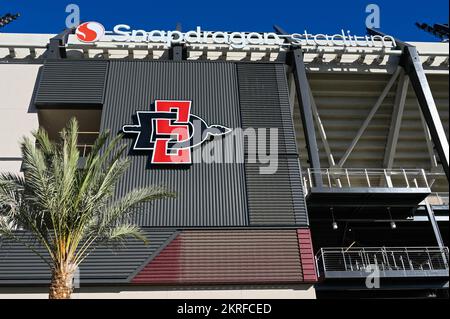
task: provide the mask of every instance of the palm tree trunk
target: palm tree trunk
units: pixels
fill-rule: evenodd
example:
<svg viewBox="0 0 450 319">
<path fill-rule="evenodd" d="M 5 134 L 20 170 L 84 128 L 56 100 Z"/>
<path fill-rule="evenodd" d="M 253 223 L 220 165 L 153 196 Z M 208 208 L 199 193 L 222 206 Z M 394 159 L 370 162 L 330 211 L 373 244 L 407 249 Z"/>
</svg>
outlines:
<svg viewBox="0 0 450 319">
<path fill-rule="evenodd" d="M 73 291 L 73 287 L 72 283 L 73 279 L 73 271 L 70 271 L 70 267 L 64 267 L 58 266 L 53 268 L 51 283 L 49 291 L 49 299 L 70 299 Z"/>
</svg>

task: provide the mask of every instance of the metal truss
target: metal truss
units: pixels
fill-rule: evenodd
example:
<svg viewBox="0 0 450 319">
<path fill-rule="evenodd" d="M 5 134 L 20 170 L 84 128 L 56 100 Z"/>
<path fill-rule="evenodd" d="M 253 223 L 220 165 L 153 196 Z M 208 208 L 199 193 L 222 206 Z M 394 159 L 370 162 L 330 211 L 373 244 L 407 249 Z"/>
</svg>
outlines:
<svg viewBox="0 0 450 319">
<path fill-rule="evenodd" d="M 396 39 L 397 46 L 403 51 L 399 64 L 405 71 L 409 78 L 416 95 L 422 113 L 429 130 L 434 146 L 439 156 L 440 161 L 448 180 L 449 180 L 449 146 L 442 122 L 433 97 L 421 62 L 419 54 L 414 46 Z M 372 35 L 385 35 L 382 33 L 372 29 L 367 29 L 368 33 Z"/>
</svg>

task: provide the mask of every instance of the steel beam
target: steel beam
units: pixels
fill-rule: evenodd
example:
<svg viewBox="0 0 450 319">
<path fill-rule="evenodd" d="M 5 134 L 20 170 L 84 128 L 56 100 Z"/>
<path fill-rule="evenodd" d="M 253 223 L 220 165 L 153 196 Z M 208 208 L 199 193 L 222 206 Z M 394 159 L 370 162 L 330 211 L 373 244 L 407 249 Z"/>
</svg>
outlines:
<svg viewBox="0 0 450 319">
<path fill-rule="evenodd" d="M 409 83 L 409 79 L 402 70 L 399 78 L 398 85 L 392 117 L 388 137 L 384 158 L 383 163 L 384 167 L 389 169 L 392 168 L 396 151 L 397 144 L 401 125 L 405 104 Z"/>
<path fill-rule="evenodd" d="M 310 91 L 310 96 L 312 109 L 314 118 L 316 122 L 316 124 L 318 128 L 319 134 L 321 138 L 327 157 L 330 168 L 335 166 L 335 161 L 331 151 L 323 124 L 320 117 L 317 106 L 315 102 L 314 97 L 311 90 Z"/>
<path fill-rule="evenodd" d="M 170 54 L 170 59 L 174 61 L 181 61 L 185 59 L 185 50 L 183 46 L 181 45 L 175 44 L 177 45 L 173 45 L 170 49 L 169 56 Z"/>
<path fill-rule="evenodd" d="M 448 180 L 450 180 L 449 171 L 449 146 L 442 122 L 433 97 L 417 50 L 414 46 L 396 39 L 397 47 L 403 51 L 400 63 L 409 77 L 417 98 L 432 138 L 434 145 L 439 156 L 440 161 Z M 368 28 L 367 30 L 369 34 L 385 36 L 384 33 Z"/>
<path fill-rule="evenodd" d="M 303 58 L 303 52 L 299 47 L 289 52 L 289 64 L 291 65 L 295 83 L 297 99 L 300 109 L 302 122 L 306 143 L 310 167 L 314 170 L 320 172 L 320 160 L 314 124 L 314 120 L 310 96 L 310 90 Z M 321 174 L 313 174 L 314 183 L 316 187 L 321 187 L 323 184 Z"/>
<path fill-rule="evenodd" d="M 310 93 L 311 91 L 307 77 L 304 61 L 304 57 L 302 49 L 298 46 L 291 46 L 291 50 L 288 54 L 288 62 L 291 66 L 295 84 L 296 94 L 300 110 L 303 128 L 310 167 L 320 173 L 317 174 L 312 174 L 314 181 L 316 187 L 322 187 L 323 183 L 320 171 L 320 159 L 315 130 L 313 113 Z M 277 34 L 286 35 L 287 33 L 280 27 L 274 24 L 273 28 Z M 291 44 L 293 42 L 288 39 Z"/>
<path fill-rule="evenodd" d="M 292 119 L 294 116 L 294 111 L 296 94 L 295 91 L 295 85 L 294 76 L 291 74 L 290 73 L 288 84 L 289 82 L 289 99 L 291 110 Z"/>
<path fill-rule="evenodd" d="M 186 59 L 187 57 L 187 53 L 185 48 L 183 44 L 173 44 L 169 51 L 169 56 L 170 60 L 177 61 L 181 61 Z M 176 30 L 181 32 L 182 31 L 182 27 L 180 23 L 177 23 L 176 28 Z"/>
<path fill-rule="evenodd" d="M 443 250 L 445 247 L 439 228 L 438 224 L 436 220 L 434 212 L 432 207 L 429 203 L 427 199 L 425 201 L 426 210 L 427 210 L 428 217 L 432 226 L 435 237 L 438 244 L 439 248 Z M 445 262 L 449 262 L 446 259 L 445 253 L 443 253 L 443 257 L 445 261 Z"/>
<path fill-rule="evenodd" d="M 423 114 L 432 138 L 435 147 L 448 180 L 450 179 L 449 172 L 449 146 L 442 122 L 433 97 L 416 48 L 409 46 L 405 48 L 404 67 L 409 76 Z"/>
<path fill-rule="evenodd" d="M 430 164 L 432 173 L 433 172 L 435 172 L 438 165 L 437 159 L 435 154 L 434 149 L 432 138 L 425 119 L 422 112 L 420 112 L 420 115 L 422 124 L 424 131 L 426 142 L 427 147 L 430 158 Z"/>
<path fill-rule="evenodd" d="M 67 56 L 66 51 L 66 47 L 65 46 L 67 43 L 69 35 L 74 33 L 75 29 L 76 28 L 68 28 L 70 29 L 66 29 L 59 34 L 55 36 L 49 40 L 48 48 L 46 52 L 46 58 L 53 59 L 59 59 L 66 58 Z"/>
<path fill-rule="evenodd" d="M 352 142 L 338 163 L 339 168 L 340 166 L 341 168 L 348 158 L 361 137 L 367 128 L 371 121 L 373 117 L 376 113 L 394 84 L 401 70 L 402 69 L 398 68 L 397 69 L 389 81 L 381 94 L 375 104 L 372 108 Z"/>
</svg>

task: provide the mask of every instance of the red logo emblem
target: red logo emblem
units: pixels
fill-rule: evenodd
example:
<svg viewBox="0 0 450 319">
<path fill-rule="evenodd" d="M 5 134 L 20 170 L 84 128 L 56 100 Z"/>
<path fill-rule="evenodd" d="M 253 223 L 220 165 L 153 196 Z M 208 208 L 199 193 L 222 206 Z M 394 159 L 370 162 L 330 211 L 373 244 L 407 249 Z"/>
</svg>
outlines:
<svg viewBox="0 0 450 319">
<path fill-rule="evenodd" d="M 195 115 L 191 114 L 191 101 L 178 101 L 156 100 L 154 104 L 154 111 L 137 111 L 137 125 L 124 125 L 122 131 L 125 133 L 137 134 L 133 149 L 137 151 L 152 150 L 151 161 L 152 164 L 192 164 L 191 149 L 203 143 L 212 136 L 217 136 L 229 133 L 231 130 L 221 125 L 209 125 L 201 118 Z"/>
<path fill-rule="evenodd" d="M 95 42 L 99 40 L 103 37 L 105 33 L 105 29 L 103 25 L 97 22 L 86 22 L 79 25 L 76 30 L 75 33 L 78 39 L 79 40 L 83 42 L 90 43 Z"/>
</svg>

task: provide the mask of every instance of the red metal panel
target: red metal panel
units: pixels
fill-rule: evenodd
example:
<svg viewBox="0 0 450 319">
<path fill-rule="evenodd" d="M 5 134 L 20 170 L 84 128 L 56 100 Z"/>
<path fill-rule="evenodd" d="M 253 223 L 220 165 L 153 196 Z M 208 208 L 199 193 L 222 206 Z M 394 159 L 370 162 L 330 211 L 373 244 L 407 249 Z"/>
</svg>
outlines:
<svg viewBox="0 0 450 319">
<path fill-rule="evenodd" d="M 176 283 L 180 281 L 181 271 L 180 256 L 182 244 L 182 239 L 179 234 L 176 238 L 171 241 L 167 247 L 162 251 L 149 263 L 130 281 L 137 284 L 154 283 Z"/>
<path fill-rule="evenodd" d="M 300 254 L 301 265 L 302 265 L 303 278 L 305 282 L 316 282 L 318 281 L 314 254 L 311 237 L 310 230 L 308 229 L 298 229 L 297 232 L 298 243 Z"/>
<path fill-rule="evenodd" d="M 195 284 L 253 284 L 276 283 L 300 283 L 304 282 L 298 243 L 297 231 L 293 230 L 222 230 L 214 231 L 207 230 L 203 231 L 183 231 L 131 281 L 137 284 L 160 284 L 164 283 Z M 306 265 L 307 270 L 312 267 Z M 308 277 L 308 281 L 312 280 Z"/>
</svg>

